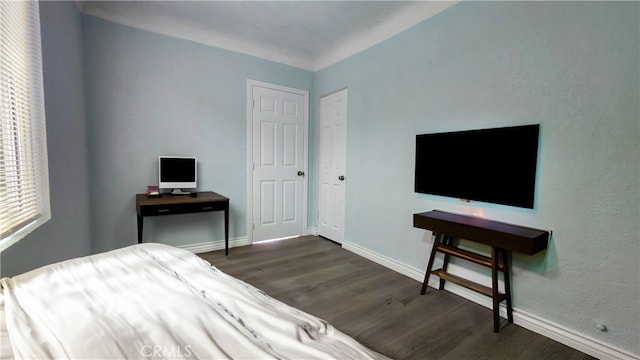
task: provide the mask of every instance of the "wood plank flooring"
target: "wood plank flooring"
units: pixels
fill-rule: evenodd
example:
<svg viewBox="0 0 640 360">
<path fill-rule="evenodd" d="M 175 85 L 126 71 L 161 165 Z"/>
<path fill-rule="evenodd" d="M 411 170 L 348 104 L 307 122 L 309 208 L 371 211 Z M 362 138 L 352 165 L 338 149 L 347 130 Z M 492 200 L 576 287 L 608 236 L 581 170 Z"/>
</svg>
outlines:
<svg viewBox="0 0 640 360">
<path fill-rule="evenodd" d="M 587 355 L 504 320 L 499 334 L 492 332 L 492 311 L 449 292 L 429 288 L 426 295 L 420 296 L 421 283 L 343 249 L 337 244 L 319 237 L 309 236 L 277 242 L 260 244 L 231 249 L 227 257 L 220 251 L 198 254 L 221 270 L 254 286 L 285 303 L 326 320 L 337 328 L 374 350 L 395 359 L 594 359 Z"/>
</svg>

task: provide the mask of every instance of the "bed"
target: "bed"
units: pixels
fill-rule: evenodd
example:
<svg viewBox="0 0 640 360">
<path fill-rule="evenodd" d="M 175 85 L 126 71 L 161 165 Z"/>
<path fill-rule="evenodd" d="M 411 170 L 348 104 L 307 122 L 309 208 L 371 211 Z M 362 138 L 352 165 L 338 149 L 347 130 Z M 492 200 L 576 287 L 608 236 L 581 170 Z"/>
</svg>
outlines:
<svg viewBox="0 0 640 360">
<path fill-rule="evenodd" d="M 258 289 L 226 274 L 193 253 L 167 245 L 146 243 L 53 264 L 14 277 L 0 279 L 0 353 L 2 358 L 55 359 L 69 358 L 78 359 L 163 358 L 202 359 L 386 359 L 386 357 L 369 349 L 323 320 L 273 299 Z"/>
</svg>

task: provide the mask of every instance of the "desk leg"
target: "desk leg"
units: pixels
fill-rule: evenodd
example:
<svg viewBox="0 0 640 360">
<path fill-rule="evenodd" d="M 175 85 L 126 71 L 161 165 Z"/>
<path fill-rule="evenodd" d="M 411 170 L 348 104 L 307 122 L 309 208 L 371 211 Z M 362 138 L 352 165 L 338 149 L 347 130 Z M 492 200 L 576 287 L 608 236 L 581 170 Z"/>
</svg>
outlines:
<svg viewBox="0 0 640 360">
<path fill-rule="evenodd" d="M 426 293 L 428 282 L 433 265 L 435 257 L 435 256 L 437 252 L 436 250 L 440 242 L 441 234 L 434 232 L 434 241 L 429 260 L 424 280 L 421 291 L 421 295 Z"/>
<path fill-rule="evenodd" d="M 138 242 L 139 244 L 142 243 L 143 225 L 143 216 L 139 215 L 137 215 L 137 230 Z"/>
<path fill-rule="evenodd" d="M 228 254 L 229 240 L 228 234 L 229 230 L 229 207 L 228 202 L 227 204 L 224 211 L 224 216 L 225 240 L 225 256 L 229 255 Z"/>
</svg>

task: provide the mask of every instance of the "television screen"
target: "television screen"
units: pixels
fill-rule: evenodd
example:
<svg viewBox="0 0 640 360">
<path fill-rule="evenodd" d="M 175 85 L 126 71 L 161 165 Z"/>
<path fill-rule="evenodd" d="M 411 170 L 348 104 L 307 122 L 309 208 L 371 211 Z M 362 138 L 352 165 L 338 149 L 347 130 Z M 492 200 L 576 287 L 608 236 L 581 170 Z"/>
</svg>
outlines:
<svg viewBox="0 0 640 360">
<path fill-rule="evenodd" d="M 168 188 L 183 189 L 196 188 L 197 182 L 197 161 L 195 157 L 162 156 L 159 156 L 159 188 Z"/>
<path fill-rule="evenodd" d="M 539 124 L 531 125 L 440 133 L 422 134 L 416 136 L 415 170 L 415 192 L 528 208 L 534 208 L 534 200 L 539 131 Z"/>
</svg>

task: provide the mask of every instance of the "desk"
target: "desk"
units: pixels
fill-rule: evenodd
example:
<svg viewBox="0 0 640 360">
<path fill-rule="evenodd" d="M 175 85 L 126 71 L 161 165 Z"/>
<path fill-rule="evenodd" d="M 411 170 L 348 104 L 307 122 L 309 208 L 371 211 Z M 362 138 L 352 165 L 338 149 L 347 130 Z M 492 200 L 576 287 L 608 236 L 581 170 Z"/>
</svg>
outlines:
<svg viewBox="0 0 640 360">
<path fill-rule="evenodd" d="M 228 256 L 228 238 L 229 216 L 229 199 L 214 192 L 199 192 L 195 198 L 188 195 L 177 195 L 163 194 L 159 197 L 149 197 L 145 194 L 136 194 L 137 229 L 138 235 L 138 243 L 142 243 L 143 223 L 145 216 L 158 216 L 178 214 L 218 211 L 224 211 L 225 252 Z"/>
<path fill-rule="evenodd" d="M 440 278 L 439 290 L 443 290 L 445 281 L 450 281 L 474 291 L 481 293 L 493 299 L 493 314 L 494 332 L 499 332 L 499 303 L 506 299 L 508 323 L 513 323 L 509 273 L 509 256 L 511 251 L 532 255 L 547 248 L 549 236 L 549 231 L 535 229 L 474 217 L 434 210 L 429 212 L 414 214 L 413 219 L 414 227 L 432 231 L 435 237 L 422 287 L 421 294 L 425 294 L 431 273 Z M 447 272 L 447 268 L 450 256 L 454 256 L 491 269 L 492 286 L 490 288 Z M 453 242 L 456 238 L 484 244 L 491 247 L 491 256 L 487 257 L 455 247 Z M 432 271 L 435 255 L 439 252 L 444 254 L 443 267 Z M 505 292 L 499 294 L 498 285 L 498 271 L 503 273 Z"/>
</svg>

